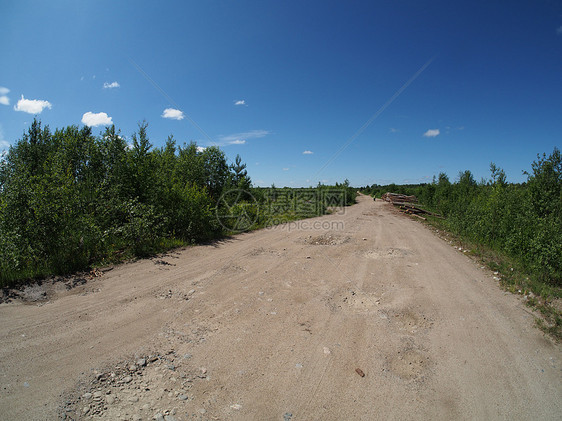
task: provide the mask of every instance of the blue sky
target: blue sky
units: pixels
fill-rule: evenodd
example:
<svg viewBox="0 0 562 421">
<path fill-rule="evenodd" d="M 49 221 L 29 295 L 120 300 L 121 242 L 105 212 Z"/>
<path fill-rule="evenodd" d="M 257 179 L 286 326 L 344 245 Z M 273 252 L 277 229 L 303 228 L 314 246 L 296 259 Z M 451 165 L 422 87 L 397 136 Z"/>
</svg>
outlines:
<svg viewBox="0 0 562 421">
<path fill-rule="evenodd" d="M 0 2 L 0 149 L 18 140 L 36 115 L 52 128 L 88 124 L 97 135 L 110 120 L 128 140 L 140 121 L 147 119 L 151 142 L 158 148 L 171 133 L 180 144 L 194 140 L 201 146 L 219 144 L 231 160 L 240 153 L 255 185 L 304 186 L 348 180 L 354 185 L 425 182 L 443 170 L 454 180 L 460 170 L 470 169 L 477 179 L 488 177 L 491 160 L 504 169 L 510 181 L 524 181 L 522 170 L 528 170 L 537 153 L 549 153 L 562 143 L 562 2 L 558 1 L 279 1 L 5 1 Z"/>
</svg>

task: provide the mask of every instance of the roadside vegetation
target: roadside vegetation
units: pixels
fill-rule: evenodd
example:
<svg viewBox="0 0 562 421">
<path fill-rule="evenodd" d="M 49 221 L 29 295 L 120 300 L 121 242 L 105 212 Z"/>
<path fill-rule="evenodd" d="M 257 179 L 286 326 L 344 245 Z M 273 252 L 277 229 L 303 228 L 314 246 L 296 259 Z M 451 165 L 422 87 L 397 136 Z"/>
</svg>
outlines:
<svg viewBox="0 0 562 421">
<path fill-rule="evenodd" d="M 440 173 L 430 184 L 408 185 L 366 186 L 361 192 L 379 197 L 387 191 L 415 196 L 426 209 L 444 215 L 444 219 L 428 216 L 428 222 L 451 233 L 468 248 L 501 275 L 502 285 L 514 292 L 524 294 L 529 304 L 541 311 L 545 319 L 538 322 L 543 329 L 559 339 L 562 339 L 562 319 L 560 306 L 562 294 L 562 155 L 557 147 L 550 155 L 544 154 L 531 164 L 531 171 L 526 173 L 527 181 L 521 184 L 507 183 L 505 172 L 494 164 L 490 164 L 491 178 L 477 183 L 469 170 L 461 172 L 453 183 L 446 174 Z"/>
<path fill-rule="evenodd" d="M 12 286 L 35 278 L 65 274 L 136 257 L 144 257 L 176 247 L 217 239 L 241 230 L 253 229 L 276 223 L 325 214 L 330 206 L 352 204 L 355 200 L 355 190 L 349 187 L 349 183 L 306 189 L 265 189 L 253 188 L 244 163 L 238 155 L 230 165 L 224 152 L 217 147 L 199 148 L 194 142 L 179 146 L 171 135 L 162 148 L 154 148 L 148 137 L 146 122 L 141 123 L 128 144 L 115 126 L 107 127 L 101 135 L 95 136 L 89 127 L 70 126 L 52 131 L 35 119 L 27 132 L 0 159 L 0 287 Z"/>
</svg>

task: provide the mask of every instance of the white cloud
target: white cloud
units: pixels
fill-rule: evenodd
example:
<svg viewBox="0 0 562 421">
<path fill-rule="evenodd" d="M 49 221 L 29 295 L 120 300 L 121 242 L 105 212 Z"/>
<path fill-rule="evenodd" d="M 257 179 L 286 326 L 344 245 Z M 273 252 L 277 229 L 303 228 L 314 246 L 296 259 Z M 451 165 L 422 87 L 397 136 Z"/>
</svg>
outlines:
<svg viewBox="0 0 562 421">
<path fill-rule="evenodd" d="M 399 131 L 399 129 L 394 128 L 390 128 L 390 132 L 393 133 L 395 133 Z"/>
<path fill-rule="evenodd" d="M 22 94 L 21 98 L 14 107 L 14 111 L 20 111 L 25 112 L 31 114 L 39 114 L 46 108 L 52 109 L 51 103 L 47 101 L 43 100 L 33 100 L 25 99 Z"/>
<path fill-rule="evenodd" d="M 440 134 L 440 130 L 438 129 L 428 129 L 423 135 L 424 137 L 428 137 L 432 138 L 437 136 Z"/>
<path fill-rule="evenodd" d="M 289 171 L 289 168 L 283 168 L 283 171 Z"/>
<path fill-rule="evenodd" d="M 562 26 L 561 26 L 556 29 L 556 33 L 559 35 L 562 35 Z"/>
<path fill-rule="evenodd" d="M 106 113 L 102 112 L 98 113 L 87 112 L 83 114 L 82 123 L 88 126 L 93 127 L 103 125 L 105 126 L 113 124 L 112 117 L 109 117 Z"/>
<path fill-rule="evenodd" d="M 309 150 L 306 150 L 304 151 L 303 152 L 304 155 L 309 155 L 313 154 L 313 152 Z"/>
<path fill-rule="evenodd" d="M 9 142 L 4 139 L 4 134 L 2 125 L 0 123 L 0 151 L 7 151 L 11 145 L 10 144 Z"/>
<path fill-rule="evenodd" d="M 119 86 L 121 85 L 117 82 L 115 81 L 111 83 L 105 82 L 103 86 L 104 89 L 109 89 L 121 87 Z"/>
<path fill-rule="evenodd" d="M 10 91 L 9 89 L 4 87 L 0 86 L 0 104 L 7 105 L 9 105 L 9 98 L 7 95 Z"/>
<path fill-rule="evenodd" d="M 180 120 L 184 119 L 184 114 L 181 110 L 170 108 L 168 108 L 164 110 L 162 115 L 160 115 L 164 118 L 171 119 Z"/>
<path fill-rule="evenodd" d="M 264 130 L 254 130 L 249 132 L 237 133 L 229 135 L 222 135 L 218 137 L 219 141 L 219 145 L 245 144 L 248 139 L 252 139 L 265 137 L 267 135 L 271 132 Z"/>
<path fill-rule="evenodd" d="M 206 150 L 206 147 L 198 146 L 197 147 L 197 152 L 201 153 L 202 152 Z"/>
<path fill-rule="evenodd" d="M 238 106 L 241 105 L 246 105 L 245 100 L 238 100 L 236 101 L 235 101 L 234 105 Z"/>
</svg>

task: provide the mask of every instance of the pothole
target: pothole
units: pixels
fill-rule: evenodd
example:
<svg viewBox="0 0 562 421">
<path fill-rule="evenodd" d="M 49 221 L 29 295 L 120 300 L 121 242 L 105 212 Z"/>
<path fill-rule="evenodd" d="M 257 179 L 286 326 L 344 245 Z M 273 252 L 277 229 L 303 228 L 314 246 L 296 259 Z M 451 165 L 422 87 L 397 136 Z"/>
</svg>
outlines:
<svg viewBox="0 0 562 421">
<path fill-rule="evenodd" d="M 364 255 L 364 257 L 371 259 L 399 258 L 402 258 L 413 254 L 412 250 L 403 248 L 389 248 L 382 250 L 373 250 L 367 251 Z"/>
<path fill-rule="evenodd" d="M 312 245 L 331 245 L 331 246 L 343 244 L 349 241 L 349 237 L 332 234 L 325 234 L 318 236 L 310 236 L 303 241 L 307 244 Z"/>
</svg>

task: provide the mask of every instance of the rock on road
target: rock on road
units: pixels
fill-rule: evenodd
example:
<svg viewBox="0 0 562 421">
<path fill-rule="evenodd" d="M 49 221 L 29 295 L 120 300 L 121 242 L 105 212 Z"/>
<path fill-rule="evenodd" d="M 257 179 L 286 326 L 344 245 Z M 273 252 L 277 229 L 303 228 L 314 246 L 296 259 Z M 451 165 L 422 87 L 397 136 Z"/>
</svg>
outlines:
<svg viewBox="0 0 562 421">
<path fill-rule="evenodd" d="M 71 291 L 62 289 L 43 304 L 15 302 L 0 305 L 0 420 L 56 419 L 64 413 L 65 400 L 76 406 L 73 417 L 88 419 L 91 415 L 104 419 L 227 419 L 254 420 L 553 419 L 562 419 L 561 349 L 534 327 L 533 317 L 520 298 L 502 291 L 490 273 L 418 222 L 395 213 L 390 205 L 361 195 L 357 204 L 339 213 L 279 227 L 242 234 L 214 244 L 187 248 L 158 258 L 123 264 Z M 112 388 L 95 383 L 95 373 L 108 373 L 124 361 L 133 361 L 130 374 Z"/>
</svg>

